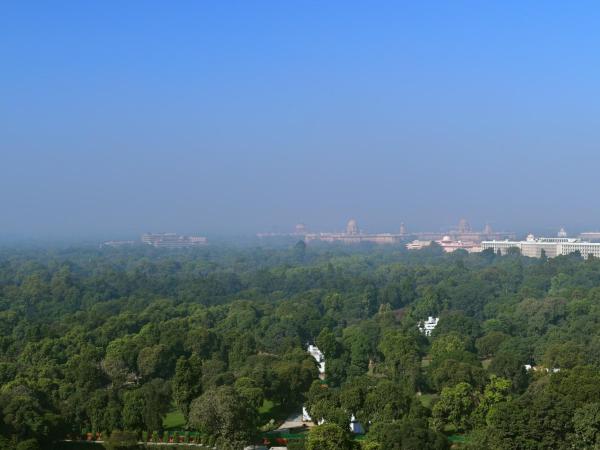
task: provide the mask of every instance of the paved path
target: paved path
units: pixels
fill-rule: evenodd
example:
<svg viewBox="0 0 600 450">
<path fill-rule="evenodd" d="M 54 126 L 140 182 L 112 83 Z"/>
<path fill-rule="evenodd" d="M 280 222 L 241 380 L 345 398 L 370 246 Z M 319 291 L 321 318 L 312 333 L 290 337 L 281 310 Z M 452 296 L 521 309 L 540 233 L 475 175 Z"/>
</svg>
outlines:
<svg viewBox="0 0 600 450">
<path fill-rule="evenodd" d="M 288 417 L 282 425 L 277 430 L 296 428 L 300 428 L 306 426 L 311 427 L 315 425 L 311 422 L 302 422 L 302 413 L 293 414 Z"/>
</svg>

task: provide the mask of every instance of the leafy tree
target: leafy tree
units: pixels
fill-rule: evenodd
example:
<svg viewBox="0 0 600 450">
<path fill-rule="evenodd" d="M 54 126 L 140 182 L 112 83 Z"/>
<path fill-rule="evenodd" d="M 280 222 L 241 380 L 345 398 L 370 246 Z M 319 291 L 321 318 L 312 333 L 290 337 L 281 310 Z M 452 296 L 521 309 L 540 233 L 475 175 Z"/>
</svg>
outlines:
<svg viewBox="0 0 600 450">
<path fill-rule="evenodd" d="M 126 429 L 139 431 L 146 430 L 154 430 L 162 428 L 163 419 L 169 408 L 171 393 L 168 384 L 165 384 L 163 380 L 156 379 L 140 388 L 128 391 L 124 393 L 123 421 Z"/>
<path fill-rule="evenodd" d="M 384 357 L 385 365 L 390 375 L 395 378 L 404 378 L 410 380 L 414 385 L 418 377 L 420 366 L 420 349 L 417 340 L 412 336 L 403 334 L 398 331 L 390 331 L 385 332 L 379 345 L 379 349 Z"/>
<path fill-rule="evenodd" d="M 438 430 L 442 430 L 445 425 L 450 425 L 459 432 L 468 430 L 471 425 L 471 415 L 476 407 L 476 398 L 472 386 L 467 383 L 460 383 L 455 386 L 443 388 L 439 400 L 434 406 L 432 411 L 434 427 Z"/>
<path fill-rule="evenodd" d="M 245 377 L 241 377 L 236 380 L 235 384 L 235 388 L 238 393 L 247 400 L 250 405 L 257 409 L 263 404 L 264 398 L 264 392 L 252 378 Z"/>
<path fill-rule="evenodd" d="M 137 362 L 138 371 L 141 376 L 145 378 L 158 377 L 163 377 L 168 375 L 169 363 L 169 356 L 167 348 L 163 345 L 159 344 L 154 346 L 141 349 L 138 355 Z"/>
<path fill-rule="evenodd" d="M 510 401 L 511 381 L 509 380 L 492 376 L 492 377 L 488 385 L 486 385 L 483 394 L 480 398 L 479 402 L 473 414 L 473 421 L 481 426 L 485 426 L 488 422 L 488 415 L 493 414 L 493 409 L 500 403 Z"/>
<path fill-rule="evenodd" d="M 178 407 L 182 412 L 187 421 L 189 414 L 189 407 L 192 400 L 200 395 L 202 390 L 202 362 L 195 354 L 189 358 L 181 357 L 177 360 L 174 377 L 172 382 L 174 399 Z"/>
<path fill-rule="evenodd" d="M 190 424 L 204 433 L 213 436 L 219 436 L 234 440 L 246 442 L 250 441 L 254 435 L 256 423 L 257 412 L 244 397 L 237 393 L 232 386 L 221 386 L 208 390 L 192 402 L 189 415 Z"/>
<path fill-rule="evenodd" d="M 376 443 L 379 450 L 444 450 L 449 448 L 447 437 L 442 434 L 434 431 L 428 428 L 426 420 L 422 419 L 407 418 L 397 422 L 379 422 L 372 426 L 367 436 L 368 441 Z"/>
<path fill-rule="evenodd" d="M 309 450 L 351 450 L 351 442 L 348 435 L 348 432 L 339 426 L 338 425 L 326 423 L 322 425 L 314 427 L 309 431 L 307 440 L 306 449 Z"/>
<path fill-rule="evenodd" d="M 316 343 L 318 347 L 323 353 L 327 359 L 339 357 L 342 349 L 335 336 L 329 329 L 324 328 L 320 333 L 316 340 Z"/>
<path fill-rule="evenodd" d="M 497 331 L 492 331 L 477 339 L 475 344 L 479 356 L 485 358 L 493 357 L 498 351 L 501 345 L 509 336 L 503 332 Z"/>
<path fill-rule="evenodd" d="M 581 407 L 576 410 L 573 419 L 574 430 L 573 443 L 574 447 L 583 450 L 592 450 L 600 448 L 600 403 L 590 403 Z"/>
</svg>

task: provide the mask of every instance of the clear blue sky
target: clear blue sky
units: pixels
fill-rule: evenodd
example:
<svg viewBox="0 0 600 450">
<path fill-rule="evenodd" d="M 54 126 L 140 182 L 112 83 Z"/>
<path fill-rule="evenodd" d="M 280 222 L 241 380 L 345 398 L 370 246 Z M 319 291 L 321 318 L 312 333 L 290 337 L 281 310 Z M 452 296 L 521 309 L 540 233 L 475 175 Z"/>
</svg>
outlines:
<svg viewBox="0 0 600 450">
<path fill-rule="evenodd" d="M 566 226 L 572 229 L 600 229 L 600 4 L 596 2 L 509 1 L 377 2 L 195 1 L 191 2 L 111 1 L 36 2 L 6 1 L 0 3 L 0 235 L 122 235 L 149 230 L 235 233 L 288 228 L 301 221 L 318 230 L 340 229 L 351 215 L 368 231 L 393 231 L 404 221 L 412 229 L 439 229 L 467 216 L 475 226 L 490 221 L 495 227 L 528 230 Z"/>
</svg>

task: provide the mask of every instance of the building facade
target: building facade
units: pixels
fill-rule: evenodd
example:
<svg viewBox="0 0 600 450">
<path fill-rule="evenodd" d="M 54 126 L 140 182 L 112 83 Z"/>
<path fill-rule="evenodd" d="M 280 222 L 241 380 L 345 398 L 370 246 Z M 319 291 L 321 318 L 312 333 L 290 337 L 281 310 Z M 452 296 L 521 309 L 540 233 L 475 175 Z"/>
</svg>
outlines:
<svg viewBox="0 0 600 450">
<path fill-rule="evenodd" d="M 497 253 L 506 254 L 512 249 L 517 249 L 524 256 L 540 258 L 543 255 L 550 258 L 562 255 L 567 255 L 578 252 L 586 259 L 591 255 L 595 257 L 600 257 L 600 243 L 584 242 L 579 239 L 563 237 L 551 238 L 536 238 L 530 234 L 525 241 L 511 241 L 507 240 L 501 241 L 484 241 L 480 244 L 483 250 L 490 249 Z"/>
<path fill-rule="evenodd" d="M 199 246 L 207 244 L 207 237 L 191 236 L 184 236 L 173 233 L 146 233 L 142 235 L 141 240 L 144 244 L 151 245 L 158 248 L 179 248 Z"/>
</svg>

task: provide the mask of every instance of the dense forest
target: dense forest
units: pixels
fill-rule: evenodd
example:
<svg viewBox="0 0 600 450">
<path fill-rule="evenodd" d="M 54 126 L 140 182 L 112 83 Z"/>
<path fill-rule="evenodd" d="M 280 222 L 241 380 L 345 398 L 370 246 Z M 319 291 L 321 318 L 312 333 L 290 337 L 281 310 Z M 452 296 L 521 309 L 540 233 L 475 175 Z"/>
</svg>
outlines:
<svg viewBox="0 0 600 450">
<path fill-rule="evenodd" d="M 492 252 L 444 254 L 436 245 L 411 253 L 399 246 L 380 247 L 308 246 L 300 242 L 281 247 L 217 246 L 183 250 L 161 250 L 140 246 L 121 248 L 0 248 L 0 449 L 67 448 L 65 441 L 101 437 L 107 448 L 125 448 L 169 437 L 170 419 L 179 417 L 177 441 L 204 443 L 225 450 L 263 441 L 290 414 L 306 407 L 311 416 L 326 421 L 288 441 L 289 449 L 326 450 L 515 449 L 600 449 L 600 260 L 573 255 L 551 259 L 529 259 L 514 252 L 503 257 Z M 326 379 L 319 380 L 316 361 L 305 351 L 308 343 L 316 344 L 326 357 Z M 429 316 L 441 318 L 430 337 L 421 333 L 417 325 Z M 348 428 L 352 414 L 364 425 L 366 434 L 354 437 Z"/>
</svg>

